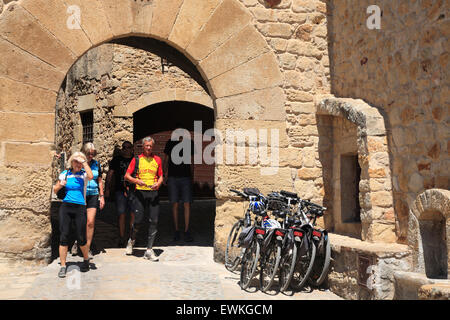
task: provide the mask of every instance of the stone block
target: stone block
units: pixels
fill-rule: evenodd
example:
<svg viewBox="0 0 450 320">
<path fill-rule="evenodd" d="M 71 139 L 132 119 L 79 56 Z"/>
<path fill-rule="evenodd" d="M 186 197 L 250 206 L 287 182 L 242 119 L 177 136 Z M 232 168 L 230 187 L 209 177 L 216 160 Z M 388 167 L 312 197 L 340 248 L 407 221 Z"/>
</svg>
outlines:
<svg viewBox="0 0 450 320">
<path fill-rule="evenodd" d="M 411 272 L 401 271 L 395 271 L 394 274 L 394 283 L 395 287 L 394 300 L 418 300 L 419 298 L 418 294 L 420 288 L 424 285 L 432 283 L 432 281 L 423 274 Z"/>
<path fill-rule="evenodd" d="M 51 164 L 53 157 L 54 152 L 52 149 L 53 144 L 45 143 L 32 144 L 28 143 L 4 143 L 5 153 L 5 158 L 4 158 L 6 166 L 22 166 L 26 165 L 32 167 L 38 167 L 42 166 L 47 167 Z"/>
<path fill-rule="evenodd" d="M 92 110 L 96 107 L 96 98 L 95 94 L 90 94 L 88 95 L 79 96 L 78 98 L 78 101 L 76 111 L 78 112 L 82 112 Z"/>
<path fill-rule="evenodd" d="M 211 79 L 232 69 L 250 60 L 255 58 L 270 50 L 265 40 L 256 30 L 253 26 L 248 25 L 233 37 L 226 42 L 198 64 L 204 74 L 210 79 Z"/>
<path fill-rule="evenodd" d="M 144 2 L 145 3 L 136 2 L 132 4 L 133 23 L 132 30 L 133 34 L 149 36 L 151 32 L 152 21 L 153 19 L 154 7 L 152 2 L 148 3 Z"/>
<path fill-rule="evenodd" d="M 395 224 L 393 223 L 380 223 L 376 221 L 371 221 L 373 222 L 369 225 L 368 236 L 368 240 L 373 242 L 396 243 L 397 239 L 395 231 Z"/>
<path fill-rule="evenodd" d="M 32 55 L 24 51 L 3 39 L 0 39 L 0 55 L 3 59 L 0 59 L 0 76 L 4 76 L 11 79 L 28 84 L 47 89 L 57 92 L 65 76 L 65 73 L 63 73 Z"/>
<path fill-rule="evenodd" d="M 32 112 L 42 112 L 47 113 L 55 111 L 56 97 L 56 92 L 29 85 L 6 78 L 0 77 L 0 111 Z"/>
<path fill-rule="evenodd" d="M 158 39 L 163 40 L 168 39 L 171 32 L 180 9 L 182 4 L 184 0 L 155 0 L 153 13 L 152 20 L 151 31 L 151 35 Z"/>
<path fill-rule="evenodd" d="M 279 38 L 289 39 L 293 33 L 293 29 L 291 25 L 286 23 L 281 23 L 277 22 L 279 23 L 265 23 L 258 25 L 258 29 L 261 33 L 262 35 L 266 37 Z"/>
<path fill-rule="evenodd" d="M 388 207 L 392 207 L 393 205 L 393 200 L 392 193 L 387 191 L 378 191 L 380 192 L 375 192 L 371 193 L 371 200 L 372 206 Z"/>
<path fill-rule="evenodd" d="M 6 140 L 37 142 L 53 142 L 54 140 L 55 114 L 34 114 L 18 113 L 4 112 L 0 114 L 0 136 L 4 142 Z"/>
<path fill-rule="evenodd" d="M 262 167 L 238 166 L 217 165 L 215 173 L 216 181 L 216 187 L 215 191 L 217 199 L 221 199 L 229 197 L 229 189 L 235 189 L 240 190 L 245 187 L 254 187 L 259 189 L 264 195 L 274 190 L 288 190 L 292 189 L 291 172 L 290 168 L 278 168 L 277 172 L 273 171 L 271 175 L 262 175 L 261 172 Z"/>
<path fill-rule="evenodd" d="M 195 60 L 201 60 L 203 59 L 235 34 L 242 30 L 247 24 L 249 24 L 252 18 L 251 14 L 238 2 L 233 0 L 224 0 L 218 7 L 203 28 L 197 35 L 197 36 L 189 45 L 186 49 L 188 54 Z"/>
<path fill-rule="evenodd" d="M 281 121 L 285 120 L 284 104 L 285 98 L 284 92 L 280 87 L 275 87 L 251 92 L 229 97 L 221 98 L 216 100 L 217 110 L 216 119 L 229 119 L 256 120 L 276 120 Z"/>
<path fill-rule="evenodd" d="M 264 133 L 262 134 L 266 134 L 266 137 L 261 136 L 261 139 L 258 140 L 258 145 L 265 145 L 277 147 L 281 148 L 289 146 L 288 139 L 286 133 L 286 125 L 284 121 L 271 121 L 249 120 L 221 119 L 217 119 L 215 123 L 215 128 L 219 130 L 223 136 L 222 138 L 224 142 L 227 137 L 227 132 L 248 132 L 254 130 L 259 138 L 260 129 Z M 272 142 L 272 135 L 273 133 L 275 138 L 278 133 L 278 140 Z"/>
<path fill-rule="evenodd" d="M 52 183 L 50 165 L 45 166 L 41 165 L 32 166 L 28 165 L 14 166 L 6 167 L 0 164 L 0 193 L 2 196 L 0 199 L 0 206 L 4 209 L 18 210 L 20 208 L 28 208 L 37 214 L 47 214 L 50 206 L 50 199 Z M 42 162 L 42 158 L 37 159 Z"/>
<path fill-rule="evenodd" d="M 103 10 L 108 20 L 112 32 L 115 37 L 127 35 L 131 34 L 134 24 L 132 5 L 134 3 L 131 1 L 102 0 Z"/>
<path fill-rule="evenodd" d="M 200 2 L 196 0 L 184 0 L 168 39 L 179 47 L 185 49 L 195 37 L 202 27 L 209 19 L 216 8 L 223 0 L 204 0 Z"/>
<path fill-rule="evenodd" d="M 82 29 L 75 24 L 71 24 L 71 21 L 77 21 L 75 12 L 68 13 L 68 6 L 61 0 L 26 0 L 21 2 L 21 6 L 25 8 L 30 13 L 47 29 L 61 42 L 73 52 L 77 58 L 79 57 L 92 47 L 92 44 Z M 79 15 L 83 15 L 81 11 Z"/>
<path fill-rule="evenodd" d="M 39 25 L 36 19 L 29 14 L 25 9 L 16 4 L 11 4 L 0 21 L 0 35 L 4 38 L 30 53 L 62 71 L 65 72 L 71 67 L 76 58 L 68 48 L 64 46 L 50 33 Z"/>
<path fill-rule="evenodd" d="M 213 95 L 217 98 L 225 97 L 260 89 L 278 86 L 282 84 L 283 77 L 279 69 L 279 66 L 273 53 L 266 53 L 242 65 L 238 68 L 229 71 L 209 81 L 213 91 Z"/>
<path fill-rule="evenodd" d="M 107 17 L 105 14 L 102 2 L 101 0 L 90 1 L 82 0 L 71 0 L 66 3 L 70 6 L 74 5 L 80 8 L 81 17 L 80 25 L 82 29 L 86 34 L 90 41 L 94 45 L 99 44 L 107 41 L 113 38 L 113 34 Z"/>
<path fill-rule="evenodd" d="M 30 210 L 24 210 L 22 209 L 3 219 L 0 225 L 0 252 L 3 253 L 18 254 L 30 251 L 36 247 L 45 243 L 51 233 L 51 225 L 48 217 L 43 215 L 36 215 Z"/>
</svg>

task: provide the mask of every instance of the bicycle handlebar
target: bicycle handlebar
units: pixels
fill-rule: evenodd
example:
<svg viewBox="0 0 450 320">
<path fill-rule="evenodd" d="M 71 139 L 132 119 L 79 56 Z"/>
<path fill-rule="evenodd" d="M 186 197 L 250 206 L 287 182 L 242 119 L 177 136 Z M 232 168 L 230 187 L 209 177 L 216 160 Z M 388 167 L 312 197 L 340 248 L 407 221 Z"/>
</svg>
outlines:
<svg viewBox="0 0 450 320">
<path fill-rule="evenodd" d="M 244 193 L 237 190 L 231 189 L 229 191 L 233 192 L 240 196 L 244 198 L 248 198 L 249 196 Z"/>
</svg>

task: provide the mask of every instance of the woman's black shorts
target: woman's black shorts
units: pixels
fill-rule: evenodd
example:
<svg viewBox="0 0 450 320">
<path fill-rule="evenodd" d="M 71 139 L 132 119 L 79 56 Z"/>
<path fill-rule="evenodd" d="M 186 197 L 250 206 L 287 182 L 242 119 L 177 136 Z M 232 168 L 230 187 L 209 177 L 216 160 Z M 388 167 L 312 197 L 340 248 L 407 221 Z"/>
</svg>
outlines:
<svg viewBox="0 0 450 320">
<path fill-rule="evenodd" d="M 99 207 L 99 196 L 97 195 L 87 195 L 86 198 L 86 207 L 87 209 L 91 208 L 95 208 L 98 209 Z"/>
</svg>

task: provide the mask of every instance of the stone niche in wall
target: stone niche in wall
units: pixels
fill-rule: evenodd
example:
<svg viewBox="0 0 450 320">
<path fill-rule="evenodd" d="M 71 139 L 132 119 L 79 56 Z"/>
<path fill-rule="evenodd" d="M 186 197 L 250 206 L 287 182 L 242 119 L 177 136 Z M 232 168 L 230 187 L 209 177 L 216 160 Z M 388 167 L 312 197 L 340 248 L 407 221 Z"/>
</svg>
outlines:
<svg viewBox="0 0 450 320">
<path fill-rule="evenodd" d="M 430 279 L 448 279 L 450 266 L 450 259 L 449 255 L 450 243 L 450 191 L 442 189 L 429 189 L 420 194 L 411 205 L 409 220 L 408 241 L 410 247 L 413 252 L 413 265 L 414 271 L 424 274 Z"/>
</svg>

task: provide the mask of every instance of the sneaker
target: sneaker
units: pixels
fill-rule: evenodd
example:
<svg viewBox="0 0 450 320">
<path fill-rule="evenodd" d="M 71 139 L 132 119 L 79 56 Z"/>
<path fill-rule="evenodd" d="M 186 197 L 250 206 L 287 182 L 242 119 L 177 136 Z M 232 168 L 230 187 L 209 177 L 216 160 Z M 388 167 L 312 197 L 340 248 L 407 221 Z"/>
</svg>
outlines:
<svg viewBox="0 0 450 320">
<path fill-rule="evenodd" d="M 173 241 L 179 241 L 180 239 L 180 231 L 175 231 Z"/>
<path fill-rule="evenodd" d="M 66 268 L 64 265 L 63 268 L 62 266 L 59 272 L 58 275 L 59 278 L 65 278 L 66 276 Z"/>
<path fill-rule="evenodd" d="M 191 235 L 189 231 L 186 231 L 184 234 L 184 238 L 185 242 L 191 242 L 193 241 L 193 237 Z"/>
<path fill-rule="evenodd" d="M 89 271 L 90 267 L 89 269 L 89 260 L 83 260 L 83 262 L 80 269 L 81 272 L 85 272 Z"/>
<path fill-rule="evenodd" d="M 128 241 L 126 248 L 126 255 L 132 255 L 133 251 L 133 248 L 135 241 L 130 238 Z"/>
<path fill-rule="evenodd" d="M 144 255 L 144 258 L 155 262 L 158 261 L 159 261 L 159 259 L 156 255 L 152 249 L 147 249 Z"/>
<path fill-rule="evenodd" d="M 71 249 L 71 253 L 74 257 L 75 256 L 78 254 L 78 248 L 77 241 L 75 241 Z"/>
</svg>

